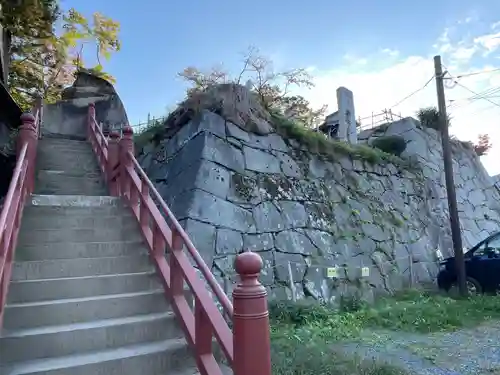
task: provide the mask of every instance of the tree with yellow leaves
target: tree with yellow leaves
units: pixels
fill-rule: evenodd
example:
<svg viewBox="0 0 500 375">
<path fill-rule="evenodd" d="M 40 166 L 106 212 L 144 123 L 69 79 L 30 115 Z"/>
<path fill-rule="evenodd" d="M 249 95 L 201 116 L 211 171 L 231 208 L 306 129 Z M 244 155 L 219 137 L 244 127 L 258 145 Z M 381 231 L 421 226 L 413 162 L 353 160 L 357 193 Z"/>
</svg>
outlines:
<svg viewBox="0 0 500 375">
<path fill-rule="evenodd" d="M 62 13 L 57 0 L 23 0 L 25 1 L 8 3 L 2 7 L 1 25 L 11 33 L 10 62 L 8 84 L 11 94 L 22 108 L 26 109 L 30 107 L 35 97 L 42 96 L 46 102 L 51 103 L 57 101 L 60 97 L 62 90 L 73 82 L 75 70 L 84 69 L 113 82 L 113 77 L 104 72 L 102 61 L 110 58 L 111 54 L 120 50 L 119 32 L 120 28 L 118 23 L 98 12 L 94 13 L 91 22 L 74 8 Z M 86 67 L 83 60 L 83 51 L 88 45 L 93 45 L 97 62 L 96 66 Z M 62 27 L 57 31 L 54 25 L 60 20 Z"/>
</svg>

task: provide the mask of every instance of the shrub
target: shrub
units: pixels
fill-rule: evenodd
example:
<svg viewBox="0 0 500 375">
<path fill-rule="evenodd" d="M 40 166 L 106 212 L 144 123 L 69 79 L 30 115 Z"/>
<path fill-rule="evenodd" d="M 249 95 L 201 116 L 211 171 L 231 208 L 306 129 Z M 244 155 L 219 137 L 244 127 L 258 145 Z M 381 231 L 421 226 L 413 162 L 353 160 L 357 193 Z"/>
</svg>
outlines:
<svg viewBox="0 0 500 375">
<path fill-rule="evenodd" d="M 430 128 L 436 130 L 440 130 L 439 117 L 439 112 L 437 108 L 433 107 L 429 107 L 427 108 L 423 108 L 418 111 L 417 114 L 419 121 L 423 127 Z M 448 127 L 450 123 L 449 116 L 447 120 Z"/>
<path fill-rule="evenodd" d="M 406 148 L 406 142 L 404 138 L 396 135 L 391 135 L 393 136 L 388 136 L 376 138 L 372 143 L 372 146 L 381 150 L 385 152 L 399 157 L 403 153 Z"/>
<path fill-rule="evenodd" d="M 332 308 L 326 305 L 317 303 L 317 301 L 308 299 L 305 299 L 294 302 L 289 300 L 281 301 L 270 301 L 268 306 L 270 318 L 272 321 L 281 323 L 298 325 L 299 326 L 307 324 L 313 321 L 327 321 L 334 312 Z"/>
</svg>

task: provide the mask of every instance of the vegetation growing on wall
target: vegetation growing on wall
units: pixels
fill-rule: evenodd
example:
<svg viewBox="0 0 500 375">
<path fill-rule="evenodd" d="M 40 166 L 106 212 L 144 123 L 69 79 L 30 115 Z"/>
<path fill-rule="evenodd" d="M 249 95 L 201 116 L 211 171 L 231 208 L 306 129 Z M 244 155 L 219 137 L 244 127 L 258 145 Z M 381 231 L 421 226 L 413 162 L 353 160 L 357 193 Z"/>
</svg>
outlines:
<svg viewBox="0 0 500 375">
<path fill-rule="evenodd" d="M 435 107 L 429 107 L 425 108 L 417 110 L 417 117 L 421 125 L 426 128 L 430 128 L 436 130 L 440 130 L 439 115 L 439 110 Z M 447 121 L 448 126 L 450 125 L 449 117 Z"/>
<path fill-rule="evenodd" d="M 365 161 L 373 164 L 390 163 L 404 167 L 409 167 L 410 163 L 406 160 L 394 155 L 372 147 L 362 144 L 351 144 L 341 141 L 332 139 L 320 132 L 314 131 L 296 123 L 276 112 L 272 114 L 272 121 L 277 133 L 281 135 L 284 139 L 291 139 L 295 140 L 306 147 L 310 152 L 324 156 L 326 158 L 335 160 L 335 156 L 342 155 Z"/>
<path fill-rule="evenodd" d="M 136 151 L 140 151 L 143 147 L 150 143 L 157 145 L 161 138 L 164 132 L 165 122 L 160 120 L 157 120 L 150 123 L 145 127 L 134 133 L 134 142 Z"/>
<path fill-rule="evenodd" d="M 395 135 L 391 136 L 386 136 L 377 138 L 372 142 L 372 146 L 381 150 L 387 153 L 392 154 L 399 157 L 403 153 L 406 148 L 406 142 L 404 138 L 400 136 Z"/>
<path fill-rule="evenodd" d="M 422 126 L 433 129 L 439 131 L 439 112 L 437 108 L 433 107 L 426 108 L 422 108 L 417 112 L 417 116 Z M 478 156 L 486 155 L 492 146 L 489 135 L 486 134 L 482 134 L 478 136 L 477 144 L 469 141 L 458 141 L 460 142 L 468 147 L 472 148 Z M 448 126 L 450 126 L 451 121 L 448 115 L 447 122 Z"/>
<path fill-rule="evenodd" d="M 11 94 L 20 106 L 24 109 L 30 108 L 36 96 L 42 96 L 49 104 L 59 99 L 63 89 L 71 84 L 74 79 L 74 72 L 85 67 L 83 57 L 84 47 L 90 44 L 95 44 L 95 52 L 92 52 L 98 62 L 94 65 L 85 68 L 92 73 L 112 81 L 112 77 L 104 72 L 101 60 L 109 58 L 113 52 L 119 51 L 120 47 L 118 23 L 98 12 L 94 13 L 92 23 L 74 8 L 64 12 L 60 10 L 59 1 L 53 0 L 28 0 L 20 2 L 10 2 L 3 6 L 1 23 L 12 35 L 10 54 L 10 66 L 8 83 Z M 55 24 L 61 24 L 60 30 L 56 30 Z"/>
<path fill-rule="evenodd" d="M 205 72 L 195 67 L 188 67 L 178 74 L 192 85 L 188 90 L 188 95 L 196 91 L 203 91 L 214 85 L 226 83 L 233 83 L 245 85 L 255 93 L 264 107 L 269 111 L 278 111 L 286 118 L 294 121 L 306 127 L 314 127 L 323 121 L 326 109 L 326 105 L 318 109 L 312 108 L 310 104 L 303 96 L 292 94 L 291 90 L 298 87 L 310 88 L 314 86 L 312 77 L 307 70 L 302 68 L 283 71 L 278 72 L 274 70 L 272 61 L 260 53 L 258 49 L 250 47 L 244 57 L 242 63 L 243 67 L 237 76 L 232 76 L 222 67 L 215 67 Z"/>
</svg>

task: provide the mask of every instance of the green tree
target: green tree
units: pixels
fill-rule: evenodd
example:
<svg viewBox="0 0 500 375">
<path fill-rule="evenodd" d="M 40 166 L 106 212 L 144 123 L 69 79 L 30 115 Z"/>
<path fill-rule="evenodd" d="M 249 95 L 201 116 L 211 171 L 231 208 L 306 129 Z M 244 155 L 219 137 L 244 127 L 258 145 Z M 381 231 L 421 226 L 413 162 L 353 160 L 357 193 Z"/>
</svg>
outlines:
<svg viewBox="0 0 500 375">
<path fill-rule="evenodd" d="M 92 23 L 74 8 L 64 13 L 60 11 L 58 1 L 50 0 L 27 0 L 17 6 L 5 7 L 2 23 L 12 34 L 12 41 L 10 52 L 9 87 L 11 94 L 21 107 L 29 109 L 35 96 L 42 96 L 46 102 L 51 103 L 59 99 L 63 89 L 73 83 L 75 70 L 84 69 L 113 82 L 114 78 L 104 72 L 101 59 L 109 59 L 112 53 L 120 50 L 119 31 L 119 24 L 111 19 L 97 12 L 93 14 Z M 94 44 L 97 64 L 91 67 L 86 67 L 83 60 L 83 50 L 90 44 Z M 58 21 L 62 26 L 57 32 L 54 26 Z"/>
</svg>

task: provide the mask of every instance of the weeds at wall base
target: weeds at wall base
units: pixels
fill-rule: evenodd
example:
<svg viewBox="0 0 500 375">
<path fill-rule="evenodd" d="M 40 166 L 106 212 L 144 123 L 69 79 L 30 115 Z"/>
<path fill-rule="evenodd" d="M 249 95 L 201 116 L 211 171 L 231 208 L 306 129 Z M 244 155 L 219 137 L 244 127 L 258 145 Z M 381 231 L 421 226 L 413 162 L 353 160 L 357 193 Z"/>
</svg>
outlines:
<svg viewBox="0 0 500 375">
<path fill-rule="evenodd" d="M 410 290 L 379 299 L 374 305 L 356 304 L 357 311 L 345 311 L 334 310 L 331 306 L 310 300 L 305 300 L 294 303 L 290 301 L 270 302 L 269 307 L 272 331 L 273 374 L 285 375 L 300 374 L 304 375 L 369 374 L 406 374 L 405 371 L 388 364 L 362 361 L 345 353 L 339 353 L 334 350 L 334 345 L 344 342 L 366 342 L 375 343 L 388 338 L 391 331 L 410 332 L 417 334 L 427 334 L 432 332 L 449 331 L 476 326 L 486 321 L 500 318 L 500 296 L 476 296 L 465 299 L 456 299 L 433 292 Z M 386 335 L 374 333 L 390 332 Z"/>
</svg>

